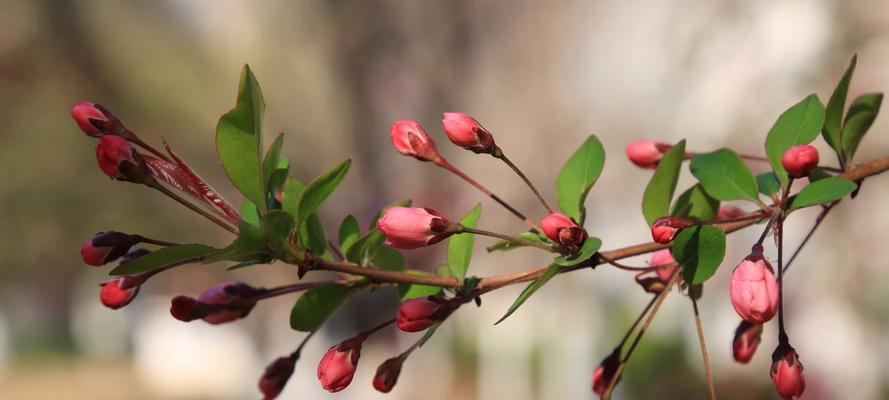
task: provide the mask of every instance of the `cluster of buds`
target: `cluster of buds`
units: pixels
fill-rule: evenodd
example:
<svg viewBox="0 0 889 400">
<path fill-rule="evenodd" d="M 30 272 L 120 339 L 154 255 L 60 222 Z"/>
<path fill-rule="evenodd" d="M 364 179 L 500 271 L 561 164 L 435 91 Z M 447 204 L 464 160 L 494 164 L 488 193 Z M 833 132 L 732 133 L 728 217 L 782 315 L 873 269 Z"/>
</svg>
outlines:
<svg viewBox="0 0 889 400">
<path fill-rule="evenodd" d="M 243 282 L 227 281 L 214 286 L 206 290 L 196 299 L 185 296 L 178 296 L 172 299 L 170 312 L 173 317 L 181 321 L 188 322 L 199 319 L 211 324 L 222 324 L 246 317 L 256 304 L 256 297 L 265 293 L 267 290 L 255 288 Z"/>
<path fill-rule="evenodd" d="M 443 116 L 442 123 L 445 133 L 453 144 L 476 153 L 483 153 L 495 155 L 499 155 L 500 151 L 496 145 L 492 134 L 475 119 L 467 114 L 456 112 L 445 112 Z M 446 163 L 445 159 L 439 154 L 435 143 L 429 136 L 425 129 L 417 122 L 413 120 L 400 120 L 393 124 L 390 131 L 390 137 L 394 146 L 401 154 L 417 158 L 422 161 L 431 161 L 437 164 Z"/>
</svg>

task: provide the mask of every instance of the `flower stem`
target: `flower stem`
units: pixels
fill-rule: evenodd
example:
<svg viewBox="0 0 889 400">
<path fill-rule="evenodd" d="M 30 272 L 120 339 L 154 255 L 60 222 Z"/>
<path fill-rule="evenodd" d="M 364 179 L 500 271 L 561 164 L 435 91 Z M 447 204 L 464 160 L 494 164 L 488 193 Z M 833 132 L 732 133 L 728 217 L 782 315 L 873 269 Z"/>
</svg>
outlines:
<svg viewBox="0 0 889 400">
<path fill-rule="evenodd" d="M 710 397 L 711 400 L 716 400 L 716 396 L 711 367 L 701 320 L 694 292 L 694 285 L 689 285 L 689 297 L 693 305 L 694 317 L 701 350 L 705 371 L 706 378 Z"/>
<path fill-rule="evenodd" d="M 555 253 L 561 253 L 553 246 L 548 245 L 508 235 L 467 227 L 461 225 L 462 228 L 457 232 L 461 232 L 498 238 L 503 240 L 520 244 L 527 246 L 531 246 Z"/>
<path fill-rule="evenodd" d="M 550 214 L 555 213 L 551 207 L 524 173 L 505 155 L 499 147 L 497 147 L 492 154 L 496 158 L 500 159 L 508 166 L 524 181 L 544 207 Z"/>
<path fill-rule="evenodd" d="M 213 222 L 232 233 L 238 235 L 238 229 L 232 226 L 227 222 L 220 219 L 203 209 L 184 199 L 162 185 L 152 178 L 146 184 L 146 185 L 159 191 L 176 201 Z"/>
<path fill-rule="evenodd" d="M 803 240 L 791 256 L 784 267 L 782 272 L 786 273 L 789 268 L 794 261 L 800 253 L 804 246 L 806 245 L 829 212 L 837 205 L 837 202 L 834 202 L 824 208 L 817 218 L 815 223 L 809 231 Z"/>
</svg>

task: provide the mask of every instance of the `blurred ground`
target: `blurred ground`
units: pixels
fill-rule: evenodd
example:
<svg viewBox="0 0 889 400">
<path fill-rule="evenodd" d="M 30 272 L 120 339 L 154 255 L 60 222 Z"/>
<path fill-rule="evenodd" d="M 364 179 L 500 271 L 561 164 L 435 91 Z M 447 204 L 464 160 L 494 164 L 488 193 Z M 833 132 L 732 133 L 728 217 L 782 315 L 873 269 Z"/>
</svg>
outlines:
<svg viewBox="0 0 889 400">
<path fill-rule="evenodd" d="M 395 154 L 387 137 L 389 123 L 409 117 L 424 123 L 449 159 L 519 208 L 538 218 L 543 214 L 528 191 L 503 166 L 448 145 L 438 125 L 441 111 L 464 111 L 477 117 L 496 135 L 498 143 L 554 201 L 553 182 L 562 163 L 590 132 L 599 135 L 609 155 L 603 176 L 589 196 L 588 230 L 614 248 L 650 239 L 638 206 L 649 172 L 635 169 L 623 156 L 623 146 L 638 137 L 674 142 L 686 137 L 693 151 L 728 147 L 759 155 L 766 132 L 782 110 L 813 91 L 825 102 L 854 52 L 860 58 L 850 95 L 889 90 L 889 3 L 874 1 L 512 1 L 154 1 L 1 0 L 0 7 L 0 202 L 4 209 L 0 247 L 0 389 L 1 399 L 256 399 L 255 383 L 265 364 L 296 346 L 301 337 L 286 326 L 293 297 L 262 304 L 249 319 L 222 327 L 179 323 L 168 317 L 168 298 L 177 293 L 193 294 L 231 275 L 259 286 L 295 282 L 294 269 L 277 265 L 224 275 L 221 267 L 191 267 L 152 280 L 134 305 L 112 313 L 98 304 L 95 292 L 106 271 L 83 266 L 76 250 L 94 232 L 112 229 L 172 240 L 224 245 L 231 237 L 145 188 L 109 181 L 96 169 L 92 141 L 82 136 L 67 113 L 73 103 L 92 100 L 107 106 L 147 141 L 166 140 L 225 195 L 237 198 L 214 157 L 213 134 L 218 117 L 233 106 L 239 68 L 249 62 L 261 83 L 268 106 L 266 135 L 286 131 L 285 152 L 297 177 L 306 181 L 348 156 L 356 161 L 342 190 L 321 210 L 330 227 L 352 212 L 364 223 L 383 205 L 404 197 L 456 217 L 480 200 L 484 206 L 481 226 L 491 230 L 519 232 L 521 224 L 446 173 Z M 647 300 L 625 272 L 602 268 L 553 281 L 504 324 L 492 325 L 521 289 L 512 287 L 486 297 L 484 307 L 462 309 L 423 350 L 412 356 L 394 392 L 383 397 L 369 385 L 377 363 L 411 345 L 413 336 L 388 332 L 368 342 L 355 383 L 338 398 L 588 399 L 590 374 Z M 870 180 L 856 200 L 835 210 L 789 276 L 787 305 L 792 339 L 807 369 L 807 399 L 873 399 L 889 397 L 889 310 L 886 292 L 886 177 Z M 704 399 L 703 375 L 688 301 L 671 296 L 629 367 L 617 399 Z M 767 328 L 760 352 L 748 367 L 731 363 L 730 340 L 737 321 L 726 294 L 728 275 L 758 233 L 732 235 L 725 264 L 707 287 L 701 307 L 721 399 L 774 398 L 766 372 L 776 333 Z M 393 293 L 382 291 L 357 297 L 307 349 L 282 399 L 327 398 L 313 375 L 324 349 L 379 320 L 379 308 L 395 311 Z M 486 275 L 545 265 L 546 260 L 528 249 L 496 257 L 485 255 L 479 239 L 472 273 Z M 889 154 L 886 117 L 880 117 L 857 155 L 862 161 Z M 411 266 L 430 268 L 445 256 L 439 247 L 409 253 Z M 789 244 L 800 240 L 814 216 L 801 214 L 788 225 Z"/>
</svg>

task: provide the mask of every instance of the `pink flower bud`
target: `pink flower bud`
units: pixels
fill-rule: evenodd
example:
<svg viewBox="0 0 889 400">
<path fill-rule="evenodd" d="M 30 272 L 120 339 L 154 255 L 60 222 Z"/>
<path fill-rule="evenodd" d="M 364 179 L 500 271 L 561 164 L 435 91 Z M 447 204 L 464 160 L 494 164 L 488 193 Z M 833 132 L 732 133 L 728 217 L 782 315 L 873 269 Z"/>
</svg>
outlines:
<svg viewBox="0 0 889 400">
<path fill-rule="evenodd" d="M 99 233 L 84 243 L 81 248 L 81 255 L 84 262 L 89 265 L 96 266 L 100 266 L 116 260 L 127 253 L 133 245 L 137 244 L 139 240 L 136 236 L 126 234 L 119 232 L 110 231 Z"/>
<path fill-rule="evenodd" d="M 321 360 L 318 366 L 317 374 L 323 388 L 333 393 L 338 392 L 346 388 L 352 381 L 360 356 L 361 347 L 364 337 L 358 336 L 331 347 Z"/>
<path fill-rule="evenodd" d="M 281 393 L 294 371 L 296 359 L 293 355 L 279 358 L 267 366 L 258 384 L 260 392 L 263 394 L 263 400 L 273 400 Z"/>
<path fill-rule="evenodd" d="M 805 381 L 803 373 L 803 366 L 800 362 L 797 352 L 788 344 L 779 344 L 772 356 L 773 362 L 770 369 L 770 373 L 776 389 L 783 400 L 792 400 L 795 398 L 801 397 L 805 389 Z"/>
<path fill-rule="evenodd" d="M 668 144 L 647 140 L 637 140 L 627 145 L 626 149 L 626 153 L 630 161 L 641 168 L 650 169 L 655 169 L 666 151 L 668 151 L 672 146 Z"/>
<path fill-rule="evenodd" d="M 124 179 L 128 177 L 127 170 L 139 165 L 135 157 L 133 148 L 126 140 L 118 136 L 105 135 L 100 138 L 99 143 L 96 148 L 96 154 L 99 167 L 105 174 L 113 178 L 120 179 Z"/>
<path fill-rule="evenodd" d="M 740 208 L 729 204 L 725 204 L 720 206 L 717 212 L 716 220 L 722 220 L 739 218 L 745 216 L 746 212 Z"/>
<path fill-rule="evenodd" d="M 671 242 L 675 236 L 681 229 L 694 224 L 692 221 L 682 218 L 674 216 L 667 216 L 656 219 L 653 223 L 651 229 L 652 238 L 656 242 L 662 244 L 667 244 Z"/>
<path fill-rule="evenodd" d="M 592 379 L 592 390 L 595 394 L 602 395 L 607 389 L 619 365 L 619 352 L 616 350 L 603 360 L 593 374 Z"/>
<path fill-rule="evenodd" d="M 452 310 L 443 300 L 431 298 L 424 297 L 407 300 L 401 303 L 396 321 L 397 328 L 405 332 L 417 332 L 422 331 L 443 320 L 449 315 Z"/>
<path fill-rule="evenodd" d="M 403 249 L 412 249 L 422 247 L 439 242 L 455 232 L 450 229 L 451 223 L 437 212 L 429 208 L 407 207 L 398 206 L 387 209 L 377 223 L 377 227 L 386 237 L 386 244 L 391 247 Z"/>
<path fill-rule="evenodd" d="M 650 261 L 650 265 L 654 266 L 672 264 L 675 264 L 676 262 L 671 253 L 670 249 L 662 249 L 653 253 Z M 655 270 L 656 273 L 661 282 L 666 283 L 670 280 L 677 266 L 673 265 L 673 266 L 663 268 L 659 268 Z"/>
<path fill-rule="evenodd" d="M 549 239 L 558 244 L 563 246 L 574 247 L 582 245 L 588 236 L 586 231 L 566 215 L 559 213 L 552 213 L 545 217 L 541 221 L 541 226 L 545 234 Z"/>
<path fill-rule="evenodd" d="M 395 357 L 385 360 L 377 369 L 373 381 L 374 388 L 383 393 L 389 393 L 396 384 L 401 371 L 402 365 L 405 360 L 401 357 Z"/>
<path fill-rule="evenodd" d="M 743 364 L 747 364 L 752 358 L 761 340 L 761 335 L 763 331 L 763 326 L 759 324 L 753 324 L 747 321 L 742 320 L 736 329 L 732 345 L 733 356 L 736 362 Z"/>
<path fill-rule="evenodd" d="M 448 137 L 454 144 L 477 153 L 492 153 L 496 148 L 492 134 L 479 124 L 479 122 L 467 114 L 456 112 L 444 112 L 442 122 L 445 131 Z"/>
<path fill-rule="evenodd" d="M 199 318 L 210 324 L 222 324 L 246 317 L 255 305 L 251 298 L 263 291 L 241 282 L 228 281 L 214 286 L 206 290 L 196 299 L 185 296 L 177 296 L 171 302 L 171 314 L 177 319 L 185 322 L 189 322 Z"/>
<path fill-rule="evenodd" d="M 787 150 L 781 159 L 782 165 L 791 177 L 798 178 L 808 175 L 810 171 L 818 165 L 819 159 L 819 155 L 818 151 L 814 146 L 808 145 L 796 145 Z"/>
<path fill-rule="evenodd" d="M 138 293 L 141 282 L 136 278 L 129 276 L 114 278 L 106 281 L 100 284 L 100 288 L 99 297 L 102 304 L 111 309 L 118 309 L 127 305 L 135 298 Z"/>
<path fill-rule="evenodd" d="M 420 124 L 412 120 L 401 120 L 394 123 L 391 128 L 390 137 L 394 146 L 401 154 L 414 157 L 422 161 L 435 161 L 441 158 L 437 151 L 435 143 L 429 136 Z"/>
<path fill-rule="evenodd" d="M 762 258 L 761 245 L 759 251 L 755 251 L 741 262 L 734 270 L 730 285 L 730 295 L 732 304 L 741 318 L 753 324 L 763 324 L 771 319 L 775 315 L 778 305 L 778 289 L 772 267 Z"/>
<path fill-rule="evenodd" d="M 82 102 L 74 105 L 71 110 L 71 114 L 74 119 L 82 131 L 89 136 L 97 137 L 102 135 L 102 130 L 98 127 L 103 125 L 109 121 L 103 112 L 97 107 L 99 105 L 89 102 Z"/>
</svg>

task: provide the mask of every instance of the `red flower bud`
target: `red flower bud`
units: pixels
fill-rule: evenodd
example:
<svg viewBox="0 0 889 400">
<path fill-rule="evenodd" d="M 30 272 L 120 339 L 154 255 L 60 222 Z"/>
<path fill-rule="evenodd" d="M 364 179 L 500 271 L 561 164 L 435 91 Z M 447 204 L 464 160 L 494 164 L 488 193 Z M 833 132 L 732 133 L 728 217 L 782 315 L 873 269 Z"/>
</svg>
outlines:
<svg viewBox="0 0 889 400">
<path fill-rule="evenodd" d="M 71 110 L 71 114 L 74 119 L 82 131 L 89 136 L 97 137 L 102 135 L 100 128 L 96 127 L 108 122 L 108 118 L 104 114 L 97 106 L 97 104 L 86 102 L 82 102 L 74 105 Z"/>
<path fill-rule="evenodd" d="M 656 219 L 653 223 L 651 229 L 652 238 L 656 242 L 662 244 L 667 244 L 671 242 L 675 236 L 681 229 L 694 224 L 692 221 L 682 218 L 674 216 L 667 216 Z"/>
<path fill-rule="evenodd" d="M 604 394 L 616 372 L 620 362 L 619 353 L 616 349 L 614 352 L 605 358 L 594 372 L 592 378 L 592 391 L 597 394 L 600 395 Z"/>
<path fill-rule="evenodd" d="M 81 255 L 84 262 L 89 265 L 96 266 L 100 266 L 116 260 L 127 253 L 133 245 L 139 243 L 138 237 L 119 232 L 109 231 L 98 233 L 92 238 L 83 243 L 81 250 Z"/>
<path fill-rule="evenodd" d="M 810 171 L 818 165 L 819 159 L 819 155 L 818 151 L 814 146 L 808 145 L 796 145 L 787 150 L 781 159 L 782 165 L 791 177 L 798 178 L 808 175 Z"/>
<path fill-rule="evenodd" d="M 666 151 L 668 151 L 672 146 L 668 144 L 647 140 L 637 140 L 627 145 L 626 149 L 626 153 L 630 161 L 641 168 L 650 169 L 655 169 Z"/>
<path fill-rule="evenodd" d="M 582 245 L 588 236 L 586 231 L 566 215 L 559 213 L 552 213 L 545 217 L 541 221 L 541 226 L 546 236 L 555 243 L 565 246 L 573 247 Z"/>
<path fill-rule="evenodd" d="M 407 300 L 401 303 L 396 321 L 397 328 L 405 332 L 417 332 L 422 331 L 443 320 L 449 315 L 452 310 L 443 300 L 432 297 L 421 297 Z"/>
<path fill-rule="evenodd" d="M 717 212 L 716 220 L 721 220 L 739 218 L 746 215 L 746 212 L 740 208 L 732 205 L 725 204 L 720 206 Z"/>
<path fill-rule="evenodd" d="M 396 150 L 405 155 L 414 157 L 422 161 L 435 161 L 441 158 L 437 151 L 435 143 L 429 136 L 420 124 L 412 120 L 401 120 L 394 123 L 391 128 L 390 137 Z"/>
<path fill-rule="evenodd" d="M 738 265 L 733 272 L 730 287 L 730 298 L 733 306 L 742 319 L 754 324 L 762 324 L 770 320 L 777 313 L 778 301 L 778 286 L 771 265 L 762 258 L 762 247 L 757 245 L 753 252 Z"/>
<path fill-rule="evenodd" d="M 377 222 L 377 227 L 386 237 L 386 244 L 391 247 L 403 249 L 412 249 L 422 247 L 438 242 L 456 232 L 450 231 L 451 223 L 437 212 L 429 208 L 407 207 L 397 207 L 388 208 Z"/>
<path fill-rule="evenodd" d="M 654 266 L 671 264 L 675 264 L 676 262 L 671 253 L 670 249 L 662 249 L 653 253 L 650 261 L 650 265 Z M 677 266 L 674 265 L 669 267 L 659 268 L 655 270 L 656 273 L 661 282 L 666 283 L 670 280 Z"/>
<path fill-rule="evenodd" d="M 102 304 L 111 309 L 118 309 L 127 305 L 135 298 L 138 293 L 141 282 L 136 278 L 129 276 L 124 276 L 108 280 L 100 284 L 100 288 L 99 297 Z"/>
<path fill-rule="evenodd" d="M 327 352 L 320 361 L 318 367 L 317 374 L 323 388 L 333 393 L 345 389 L 352 381 L 360 356 L 361 345 L 364 339 L 364 336 L 357 336 L 332 347 Z"/>
<path fill-rule="evenodd" d="M 761 340 L 761 335 L 763 331 L 763 326 L 759 324 L 753 324 L 747 321 L 742 320 L 736 329 L 732 345 L 733 356 L 736 362 L 746 364 L 751 360 Z"/>
<path fill-rule="evenodd" d="M 454 144 L 477 153 L 492 153 L 496 148 L 492 134 L 479 124 L 479 122 L 467 114 L 456 112 L 444 112 L 442 122 L 445 131 L 448 137 Z"/>
<path fill-rule="evenodd" d="M 255 305 L 255 301 L 249 299 L 262 291 L 241 282 L 228 281 L 214 286 L 206 290 L 196 299 L 185 296 L 176 296 L 171 303 L 171 314 L 177 319 L 185 322 L 189 322 L 199 318 L 210 324 L 221 324 L 246 317 Z"/>
<path fill-rule="evenodd" d="M 390 392 L 397 382 L 404 360 L 402 357 L 396 357 L 385 360 L 377 369 L 373 381 L 374 388 L 383 393 L 387 393 Z"/>
<path fill-rule="evenodd" d="M 139 165 L 136 159 L 135 152 L 131 145 L 124 139 L 118 136 L 111 136 L 107 135 L 101 137 L 96 149 L 97 160 L 100 168 L 105 174 L 113 178 L 120 179 L 126 179 L 130 177 L 129 173 L 136 172 L 133 168 Z"/>
<path fill-rule="evenodd" d="M 260 392 L 263 394 L 263 400 L 271 400 L 276 398 L 284 388 L 294 371 L 296 357 L 292 356 L 288 356 L 279 358 L 267 366 L 258 384 Z"/>
<path fill-rule="evenodd" d="M 770 374 L 776 389 L 783 400 L 792 400 L 795 398 L 801 397 L 805 389 L 805 381 L 803 373 L 803 366 L 800 362 L 797 352 L 788 344 L 779 344 L 772 356 L 773 362 L 770 369 Z"/>
</svg>

